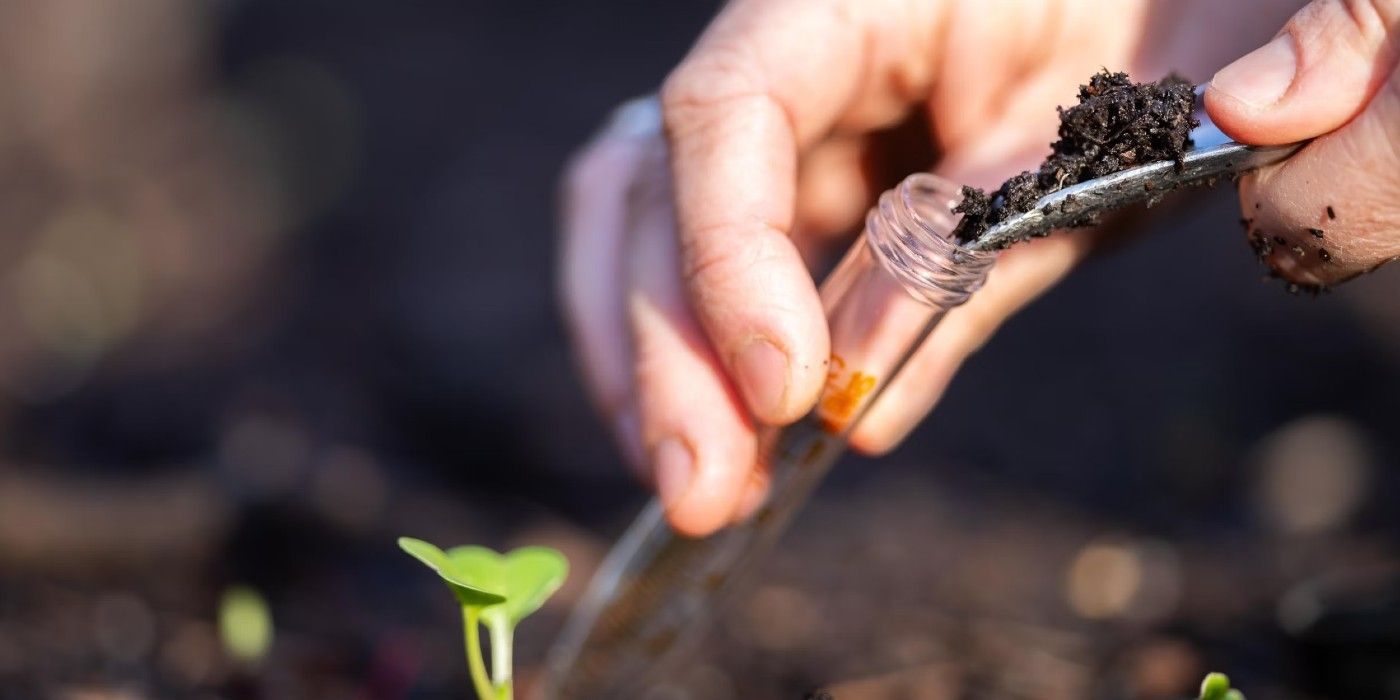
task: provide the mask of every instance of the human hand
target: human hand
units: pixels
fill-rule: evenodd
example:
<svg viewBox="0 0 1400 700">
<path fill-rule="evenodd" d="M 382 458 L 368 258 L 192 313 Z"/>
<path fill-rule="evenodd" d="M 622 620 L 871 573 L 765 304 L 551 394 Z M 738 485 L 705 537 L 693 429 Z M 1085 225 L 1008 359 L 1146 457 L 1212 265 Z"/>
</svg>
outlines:
<svg viewBox="0 0 1400 700">
<path fill-rule="evenodd" d="M 1298 12 L 1274 39 L 1217 73 L 1206 93 L 1206 107 L 1217 125 L 1238 141 L 1255 144 L 1275 144 L 1316 138 L 1291 159 L 1243 177 L 1240 184 L 1241 205 L 1259 256 L 1276 273 L 1293 283 L 1314 288 L 1338 283 L 1400 257 L 1400 39 L 1400 0 L 1316 0 Z"/>
<path fill-rule="evenodd" d="M 856 230 L 873 196 L 913 170 L 929 167 L 950 180 L 987 188 L 1040 160 L 1056 130 L 1056 106 L 1071 100 L 1079 83 L 1105 66 L 1153 79 L 1171 70 L 1203 76 L 1262 40 L 1284 19 L 1277 2 L 1098 0 L 1053 3 L 973 0 L 735 0 L 721 13 L 661 91 L 665 136 L 627 125 L 646 121 L 644 106 L 601 135 L 571 164 L 565 185 L 560 291 L 589 387 L 633 465 L 655 482 L 672 524 L 687 535 L 707 534 L 749 511 L 766 491 L 765 475 L 755 470 L 755 425 L 789 423 L 812 408 L 825 378 L 829 338 L 814 282 L 805 263 L 835 236 Z M 929 411 L 958 367 L 1008 316 L 1062 277 L 1092 247 L 1095 231 L 1074 231 L 1008 249 L 977 296 L 948 315 L 856 427 L 850 442 L 859 450 L 878 453 L 894 446 Z M 890 150 L 883 131 L 915 122 L 933 148 L 917 156 L 907 147 Z"/>
</svg>

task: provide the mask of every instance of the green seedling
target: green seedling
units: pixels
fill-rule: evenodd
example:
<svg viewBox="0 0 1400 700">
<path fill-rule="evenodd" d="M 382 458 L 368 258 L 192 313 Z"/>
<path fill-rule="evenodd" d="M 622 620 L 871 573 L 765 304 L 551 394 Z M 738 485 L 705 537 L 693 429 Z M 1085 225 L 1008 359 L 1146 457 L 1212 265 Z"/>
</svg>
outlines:
<svg viewBox="0 0 1400 700">
<path fill-rule="evenodd" d="M 1238 690 L 1231 688 L 1229 678 L 1223 673 L 1214 672 L 1208 674 L 1202 682 L 1199 700 L 1245 700 L 1245 696 Z"/>
<path fill-rule="evenodd" d="M 512 663 L 513 632 L 519 622 L 540 608 L 565 580 L 568 569 L 567 559 L 556 550 L 544 547 L 523 547 L 503 555 L 485 547 L 461 546 L 444 551 L 428 542 L 402 536 L 397 542 L 403 550 L 433 570 L 446 582 L 458 601 L 463 615 L 467 662 L 476 691 L 481 700 L 513 700 Z M 479 629 L 484 624 L 491 635 L 491 674 L 487 674 L 481 648 Z"/>
</svg>

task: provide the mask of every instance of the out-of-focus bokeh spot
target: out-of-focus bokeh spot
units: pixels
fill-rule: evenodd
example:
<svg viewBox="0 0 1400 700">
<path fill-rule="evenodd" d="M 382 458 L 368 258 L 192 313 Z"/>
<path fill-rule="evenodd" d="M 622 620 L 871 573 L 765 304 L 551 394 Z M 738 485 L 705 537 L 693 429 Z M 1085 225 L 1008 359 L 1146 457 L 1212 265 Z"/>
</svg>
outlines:
<svg viewBox="0 0 1400 700">
<path fill-rule="evenodd" d="M 221 467 L 234 483 L 257 498 L 264 498 L 288 493 L 299 484 L 310 468 L 311 447 L 302 429 L 293 422 L 274 415 L 255 413 L 237 417 L 228 425 L 220 439 L 218 453 Z"/>
<path fill-rule="evenodd" d="M 156 639 L 156 626 L 154 614 L 142 599 L 127 593 L 111 592 L 99 597 L 93 607 L 93 636 L 100 651 L 112 661 L 129 664 L 141 663 L 151 651 Z"/>
<path fill-rule="evenodd" d="M 387 480 L 372 455 L 366 451 L 345 445 L 329 446 L 315 461 L 309 487 L 311 498 L 317 509 L 331 522 L 354 532 L 372 532 L 381 520 L 389 497 Z"/>
<path fill-rule="evenodd" d="M 1189 643 L 1181 639 L 1161 638 L 1147 640 L 1142 646 L 1129 652 L 1127 675 L 1128 689 L 1132 697 L 1157 698 L 1188 697 L 1199 683 L 1203 674 L 1201 654 Z"/>
<path fill-rule="evenodd" d="M 220 643 L 213 624 L 197 619 L 185 619 L 177 622 L 175 628 L 159 650 L 159 663 L 162 671 L 188 687 L 199 687 L 218 681 L 217 675 L 220 671 L 221 656 Z"/>
<path fill-rule="evenodd" d="M 258 591 L 249 586 L 232 586 L 225 591 L 220 601 L 218 615 L 220 637 L 225 649 L 233 658 L 249 663 L 259 662 L 266 656 L 272 646 L 274 630 L 271 613 L 265 600 Z"/>
<path fill-rule="evenodd" d="M 1088 546 L 1077 555 L 1070 567 L 1067 578 L 1067 593 L 1069 602 L 1076 612 L 1089 618 L 1099 618 L 1120 616 L 1126 613 L 1141 587 L 1144 576 L 1142 561 L 1134 550 L 1121 544 L 1109 543 L 1097 543 Z"/>
<path fill-rule="evenodd" d="M 807 598 L 803 592 L 782 586 L 771 585 L 762 587 L 755 591 L 744 604 L 745 628 L 749 637 L 757 645 L 765 650 L 779 652 L 791 651 L 814 643 L 823 631 L 819 613 L 820 606 Z"/>
<path fill-rule="evenodd" d="M 1169 545 L 1161 542 L 1106 538 L 1089 543 L 1075 555 L 1067 570 L 1065 588 L 1067 601 L 1076 613 L 1089 619 L 1122 618 L 1150 619 L 1166 617 L 1173 612 L 1180 592 L 1180 568 L 1175 553 Z"/>
<path fill-rule="evenodd" d="M 142 273 L 134 244 L 122 221 L 88 205 L 76 203 L 60 209 L 38 232 L 30 250 L 18 260 L 8 281 L 6 296 L 15 306 L 23 325 L 16 329 L 19 342 L 34 342 L 26 355 L 40 361 L 6 377 L 14 395 L 30 401 L 45 402 L 73 390 L 85 379 L 90 368 L 130 334 L 140 314 Z"/>
<path fill-rule="evenodd" d="M 1372 449 L 1363 430 L 1351 422 L 1340 417 L 1319 415 L 1303 417 L 1282 426 L 1264 439 L 1258 450 L 1258 482 L 1256 497 L 1262 516 L 1270 526 L 1285 534 L 1304 534 L 1322 532 L 1340 527 L 1365 503 L 1372 477 Z"/>
<path fill-rule="evenodd" d="M 325 64 L 304 56 L 288 55 L 263 59 L 241 70 L 230 115 L 249 140 L 264 149 L 266 171 L 277 178 L 271 191 L 277 194 L 275 221 L 290 229 L 323 214 L 344 196 L 356 177 L 362 152 L 363 107 L 343 78 Z"/>
</svg>

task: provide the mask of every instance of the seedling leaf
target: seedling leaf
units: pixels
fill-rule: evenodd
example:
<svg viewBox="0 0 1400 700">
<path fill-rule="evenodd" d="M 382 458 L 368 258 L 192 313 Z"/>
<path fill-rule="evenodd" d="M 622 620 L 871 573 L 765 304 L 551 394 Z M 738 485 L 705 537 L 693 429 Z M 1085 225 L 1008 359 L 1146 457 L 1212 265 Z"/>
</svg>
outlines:
<svg viewBox="0 0 1400 700">
<path fill-rule="evenodd" d="M 462 546 L 448 550 L 446 556 L 468 585 L 487 590 L 497 591 L 505 596 L 504 602 L 487 609 L 485 615 L 488 621 L 503 613 L 507 624 L 512 627 L 537 610 L 560 587 L 567 576 L 568 564 L 564 556 L 555 550 L 544 547 L 523 547 L 502 555 L 483 546 Z"/>
<path fill-rule="evenodd" d="M 399 537 L 398 542 L 400 548 L 437 573 L 447 583 L 463 606 L 485 607 L 501 603 L 506 600 L 504 596 L 476 584 L 472 578 L 464 575 L 451 558 L 438 547 L 425 541 L 408 537 Z"/>
<path fill-rule="evenodd" d="M 1200 693 L 1200 700 L 1226 700 L 1226 696 L 1230 689 L 1230 683 L 1228 678 L 1225 674 L 1214 672 L 1207 675 L 1202 683 Z"/>
<path fill-rule="evenodd" d="M 550 596 L 557 591 L 568 576 L 568 560 L 558 551 L 544 547 L 533 546 L 515 549 L 506 555 L 507 597 L 506 606 L 511 609 L 511 616 L 515 623 L 538 610 Z"/>
</svg>

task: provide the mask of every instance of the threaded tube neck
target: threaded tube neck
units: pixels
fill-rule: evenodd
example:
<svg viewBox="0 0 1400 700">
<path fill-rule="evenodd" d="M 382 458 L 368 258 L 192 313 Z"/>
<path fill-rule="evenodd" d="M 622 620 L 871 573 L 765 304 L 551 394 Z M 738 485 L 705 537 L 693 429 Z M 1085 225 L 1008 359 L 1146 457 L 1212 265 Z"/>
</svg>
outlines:
<svg viewBox="0 0 1400 700">
<path fill-rule="evenodd" d="M 915 297 L 937 307 L 949 308 L 962 304 L 983 284 L 997 256 L 996 251 L 977 251 L 961 246 L 952 236 L 959 217 L 951 211 L 961 200 L 960 186 L 931 174 L 919 173 L 908 177 L 896 187 L 883 193 L 867 217 L 866 228 L 867 241 L 879 263 Z"/>
</svg>

